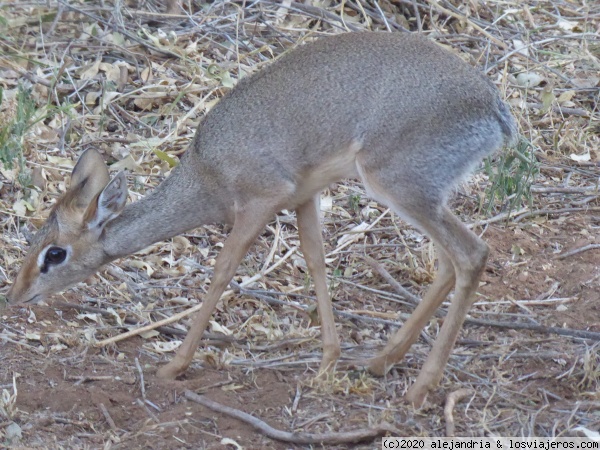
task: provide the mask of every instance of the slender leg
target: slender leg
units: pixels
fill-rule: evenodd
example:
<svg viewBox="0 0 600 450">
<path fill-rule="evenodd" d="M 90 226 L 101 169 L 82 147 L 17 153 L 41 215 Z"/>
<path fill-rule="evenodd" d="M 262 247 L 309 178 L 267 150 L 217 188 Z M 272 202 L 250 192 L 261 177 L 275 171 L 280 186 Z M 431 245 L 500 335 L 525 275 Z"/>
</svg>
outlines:
<svg viewBox="0 0 600 450">
<path fill-rule="evenodd" d="M 488 246 L 473 233 L 466 228 L 446 207 L 440 206 L 439 200 L 434 197 L 418 202 L 410 201 L 409 191 L 392 196 L 389 188 L 385 190 L 376 178 L 363 171 L 361 175 L 365 181 L 378 196 L 412 219 L 416 223 L 430 236 L 439 249 L 440 265 L 438 276 L 419 305 L 404 325 L 390 340 L 382 352 L 370 361 L 369 370 L 377 375 L 383 375 L 389 367 L 402 358 L 418 337 L 421 330 L 454 286 L 455 292 L 447 317 L 428 357 L 414 384 L 406 394 L 406 399 L 418 407 L 422 405 L 429 390 L 435 387 L 442 378 L 444 369 L 461 327 L 471 306 L 480 277 L 485 267 L 488 253 Z"/>
<path fill-rule="evenodd" d="M 253 205 L 249 206 L 236 216 L 233 228 L 222 249 L 217 259 L 211 284 L 202 306 L 198 312 L 183 343 L 179 348 L 174 358 L 166 365 L 160 368 L 157 373 L 158 377 L 165 379 L 173 379 L 184 372 L 190 364 L 215 307 L 225 289 L 233 277 L 242 259 L 251 245 L 263 229 L 274 213 L 273 206 Z"/>
<path fill-rule="evenodd" d="M 458 171 L 463 169 L 451 163 L 448 168 L 440 167 L 429 167 L 445 161 L 442 157 L 436 163 L 421 156 L 421 150 L 424 156 L 443 141 L 436 138 L 445 135 L 441 130 L 439 134 L 433 133 L 429 146 L 424 141 L 414 142 L 420 147 L 412 149 L 408 156 L 393 160 L 386 154 L 391 154 L 399 143 L 379 140 L 373 150 L 378 157 L 366 156 L 366 152 L 359 153 L 356 162 L 359 174 L 370 194 L 375 198 L 394 207 L 399 214 L 418 226 L 429 235 L 440 251 L 440 268 L 438 276 L 411 317 L 390 341 L 382 352 L 370 361 L 369 369 L 376 374 L 384 374 L 388 367 L 404 355 L 454 285 L 455 291 L 452 302 L 439 334 L 427 359 L 415 382 L 407 392 L 406 399 L 418 408 L 422 405 L 429 390 L 435 387 L 442 378 L 444 369 L 461 327 L 472 304 L 479 280 L 486 264 L 488 253 L 487 245 L 459 221 L 444 205 L 445 195 L 448 189 L 443 177 L 436 179 L 435 174 L 444 170 Z M 460 143 L 461 148 L 472 142 L 472 147 L 493 149 L 497 144 L 491 139 L 487 142 L 487 137 L 465 131 Z M 437 148 L 439 154 L 456 151 L 453 146 Z M 416 164 L 405 164 L 413 158 Z"/>
<path fill-rule="evenodd" d="M 373 358 L 369 362 L 369 371 L 375 375 L 379 376 L 383 376 L 392 366 L 403 358 L 412 345 L 418 338 L 422 330 L 451 290 L 454 285 L 455 279 L 454 268 L 450 260 L 443 250 L 438 250 L 438 273 L 434 281 L 413 313 L 397 333 L 390 338 L 387 344 L 380 354 Z"/>
<path fill-rule="evenodd" d="M 340 354 L 340 346 L 335 324 L 331 302 L 329 296 L 326 279 L 325 257 L 318 211 L 318 198 L 316 197 L 296 208 L 299 233 L 302 251 L 315 286 L 318 305 L 318 311 L 321 322 L 321 330 L 323 345 L 323 356 L 320 371 L 322 372 L 334 369 Z"/>
<path fill-rule="evenodd" d="M 443 372 L 467 314 L 473 302 L 480 278 L 485 268 L 489 250 L 486 244 L 467 228 L 444 207 L 440 218 L 434 218 L 426 223 L 427 230 L 436 243 L 442 246 L 452 261 L 456 272 L 455 293 L 446 318 L 431 351 L 416 380 L 406 394 L 406 399 L 416 407 L 420 407 L 423 403 L 429 390 L 435 387 L 443 377 Z"/>
</svg>

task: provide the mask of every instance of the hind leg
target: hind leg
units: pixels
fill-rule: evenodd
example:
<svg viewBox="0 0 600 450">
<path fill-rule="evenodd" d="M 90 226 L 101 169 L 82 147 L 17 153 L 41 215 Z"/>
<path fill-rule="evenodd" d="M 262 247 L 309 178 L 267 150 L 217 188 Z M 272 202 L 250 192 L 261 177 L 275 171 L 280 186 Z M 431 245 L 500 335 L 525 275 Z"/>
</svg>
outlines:
<svg viewBox="0 0 600 450">
<path fill-rule="evenodd" d="M 439 216 L 424 226 L 426 230 L 435 242 L 445 249 L 454 266 L 456 279 L 454 296 L 439 334 L 415 382 L 406 394 L 406 399 L 417 407 L 422 405 L 429 390 L 435 388 L 443 376 L 443 372 L 466 316 L 474 301 L 476 291 L 479 285 L 479 281 L 484 270 L 489 252 L 488 247 L 484 242 L 468 229 L 447 209 L 443 208 Z"/>
<path fill-rule="evenodd" d="M 451 261 L 443 251 L 438 250 L 438 272 L 434 281 L 413 313 L 397 333 L 391 337 L 383 350 L 376 356 L 369 361 L 369 371 L 375 375 L 382 376 L 396 363 L 402 359 L 412 345 L 418 338 L 422 330 L 454 286 L 455 278 L 454 268 Z"/>
<path fill-rule="evenodd" d="M 382 352 L 371 360 L 369 368 L 374 373 L 380 375 L 385 373 L 390 366 L 399 361 L 418 338 L 419 334 L 451 289 L 455 286 L 455 294 L 441 330 L 425 363 L 414 384 L 407 393 L 406 398 L 417 407 L 421 406 L 428 392 L 436 386 L 442 378 L 444 369 L 465 318 L 473 302 L 474 295 L 487 260 L 488 248 L 484 242 L 462 224 L 444 205 L 443 196 L 436 193 L 435 185 L 426 180 L 408 176 L 403 181 L 401 169 L 388 166 L 384 169 L 374 170 L 359 165 L 360 175 L 372 196 L 390 205 L 402 216 L 426 232 L 439 249 L 440 267 L 437 277 L 419 305 L 401 328 L 390 340 Z"/>
</svg>

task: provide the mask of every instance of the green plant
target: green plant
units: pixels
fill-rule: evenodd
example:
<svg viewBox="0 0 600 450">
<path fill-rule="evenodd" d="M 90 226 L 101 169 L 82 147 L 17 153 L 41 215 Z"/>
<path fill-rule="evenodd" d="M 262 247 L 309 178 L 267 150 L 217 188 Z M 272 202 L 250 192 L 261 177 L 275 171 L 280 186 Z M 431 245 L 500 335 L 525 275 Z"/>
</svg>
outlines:
<svg viewBox="0 0 600 450">
<path fill-rule="evenodd" d="M 25 169 L 25 162 L 23 156 L 24 137 L 29 129 L 34 123 L 33 118 L 36 112 L 36 105 L 30 94 L 31 93 L 20 85 L 15 97 L 5 109 L 5 113 L 3 118 L 0 122 L 0 160 L 6 168 L 12 169 L 16 163 L 19 168 L 19 182 L 25 187 L 28 183 L 28 175 Z M 0 92 L 0 105 L 4 101 L 1 90 Z"/>
<path fill-rule="evenodd" d="M 356 212 L 359 212 L 360 208 L 360 204 L 361 196 L 360 194 L 351 194 L 349 198 L 349 202 L 350 208 Z"/>
<path fill-rule="evenodd" d="M 484 169 L 492 182 L 485 192 L 484 210 L 486 214 L 490 214 L 493 210 L 511 211 L 520 206 L 523 201 L 531 202 L 531 186 L 535 177 L 539 172 L 539 165 L 534 155 L 533 148 L 527 140 L 521 138 L 516 146 L 508 149 L 501 154 L 500 158 L 494 161 L 490 157 L 484 160 Z"/>
</svg>

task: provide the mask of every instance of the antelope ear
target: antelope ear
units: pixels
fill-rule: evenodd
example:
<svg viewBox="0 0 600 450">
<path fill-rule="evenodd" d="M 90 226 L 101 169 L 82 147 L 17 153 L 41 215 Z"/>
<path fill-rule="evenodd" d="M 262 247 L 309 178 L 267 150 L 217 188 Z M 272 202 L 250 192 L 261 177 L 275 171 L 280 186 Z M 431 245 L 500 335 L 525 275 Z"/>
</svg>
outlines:
<svg viewBox="0 0 600 450">
<path fill-rule="evenodd" d="M 85 213 L 83 221 L 87 228 L 100 234 L 107 223 L 116 218 L 121 212 L 125 206 L 128 194 L 125 172 L 121 171 L 107 184 L 97 197 L 88 207 Z"/>
<path fill-rule="evenodd" d="M 87 208 L 101 191 L 106 187 L 110 180 L 108 168 L 99 152 L 94 149 L 87 149 L 80 157 L 71 174 L 71 182 L 70 191 L 75 207 L 83 209 Z"/>
</svg>

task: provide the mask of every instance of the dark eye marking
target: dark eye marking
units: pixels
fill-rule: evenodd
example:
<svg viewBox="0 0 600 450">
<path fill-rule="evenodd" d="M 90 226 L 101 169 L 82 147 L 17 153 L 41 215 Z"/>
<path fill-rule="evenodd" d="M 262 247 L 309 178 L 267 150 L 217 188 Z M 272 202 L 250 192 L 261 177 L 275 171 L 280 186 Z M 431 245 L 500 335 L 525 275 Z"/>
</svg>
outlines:
<svg viewBox="0 0 600 450">
<path fill-rule="evenodd" d="M 47 272 L 49 265 L 56 265 L 60 264 L 65 261 L 67 255 L 67 251 L 60 247 L 54 247 L 50 247 L 46 252 L 44 259 L 43 267 L 41 268 L 41 272 L 43 273 Z"/>
</svg>

